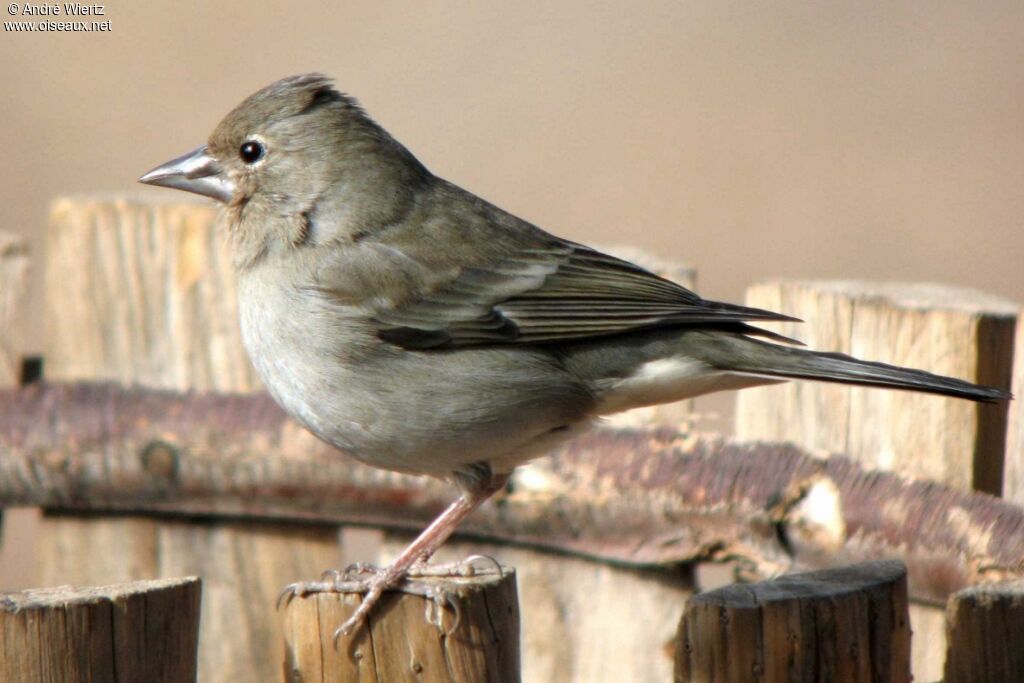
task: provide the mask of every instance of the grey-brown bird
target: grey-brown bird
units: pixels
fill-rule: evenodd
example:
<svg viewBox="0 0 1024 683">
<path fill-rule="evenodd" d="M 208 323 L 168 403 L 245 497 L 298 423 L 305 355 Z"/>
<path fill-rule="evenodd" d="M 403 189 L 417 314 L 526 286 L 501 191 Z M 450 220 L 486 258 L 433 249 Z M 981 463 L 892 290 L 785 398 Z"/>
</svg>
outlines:
<svg viewBox="0 0 1024 683">
<path fill-rule="evenodd" d="M 711 301 L 635 265 L 550 234 L 435 176 L 325 77 L 314 74 L 285 78 L 248 97 L 222 120 L 203 147 L 148 172 L 140 181 L 204 194 L 226 204 L 224 220 L 237 274 L 241 332 L 252 361 L 276 402 L 317 436 L 371 466 L 447 479 L 462 493 L 392 564 L 370 576 L 362 606 L 339 631 L 348 632 L 358 624 L 384 590 L 401 584 L 413 566 L 426 561 L 476 507 L 504 486 L 514 467 L 579 434 L 602 416 L 637 407 L 791 379 L 812 379 L 936 393 L 984 402 L 1007 398 L 1002 391 L 928 373 L 797 348 L 749 323 L 791 319 L 776 313 Z M 332 590 L 332 581 L 297 585 L 296 591 Z"/>
</svg>

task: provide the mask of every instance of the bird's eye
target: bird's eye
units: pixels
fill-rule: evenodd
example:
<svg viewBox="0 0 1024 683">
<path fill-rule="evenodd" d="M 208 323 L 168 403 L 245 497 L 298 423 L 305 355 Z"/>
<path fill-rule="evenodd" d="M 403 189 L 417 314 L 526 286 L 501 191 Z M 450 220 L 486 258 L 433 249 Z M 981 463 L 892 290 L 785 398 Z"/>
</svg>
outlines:
<svg viewBox="0 0 1024 683">
<path fill-rule="evenodd" d="M 243 143 L 239 150 L 240 158 L 247 164 L 253 164 L 260 160 L 265 155 L 265 147 L 259 142 L 250 140 Z"/>
</svg>

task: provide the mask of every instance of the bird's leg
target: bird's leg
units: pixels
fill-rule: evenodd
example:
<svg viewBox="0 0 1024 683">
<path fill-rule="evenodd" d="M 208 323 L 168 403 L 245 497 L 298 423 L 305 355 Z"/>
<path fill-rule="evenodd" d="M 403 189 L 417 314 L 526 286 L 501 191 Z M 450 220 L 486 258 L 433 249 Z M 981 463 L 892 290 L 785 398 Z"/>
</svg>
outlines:
<svg viewBox="0 0 1024 683">
<path fill-rule="evenodd" d="M 373 576 L 364 581 L 353 581 L 352 573 L 330 572 L 334 580 L 293 584 L 287 587 L 282 594 L 282 599 L 289 600 L 295 596 L 323 592 L 347 592 L 354 589 L 365 589 L 366 593 L 359 608 L 335 633 L 335 637 L 352 633 L 379 600 L 385 590 L 398 586 L 407 576 L 411 567 L 426 562 L 451 535 L 466 517 L 507 483 L 508 475 L 502 474 L 466 482 L 463 494 L 445 510 L 389 565 L 373 573 Z M 367 567 L 359 564 L 356 573 L 366 572 Z"/>
</svg>

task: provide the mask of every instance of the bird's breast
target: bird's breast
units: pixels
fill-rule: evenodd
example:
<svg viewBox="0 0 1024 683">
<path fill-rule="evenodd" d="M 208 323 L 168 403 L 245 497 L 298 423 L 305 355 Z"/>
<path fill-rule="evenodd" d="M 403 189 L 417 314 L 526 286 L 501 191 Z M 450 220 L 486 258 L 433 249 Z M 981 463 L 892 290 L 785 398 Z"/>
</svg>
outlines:
<svg viewBox="0 0 1024 683">
<path fill-rule="evenodd" d="M 295 284 L 266 281 L 257 273 L 243 275 L 239 283 L 239 320 L 243 342 L 254 366 L 268 390 L 284 410 L 324 439 L 342 448 L 351 449 L 357 444 L 354 438 L 365 428 L 360 423 L 360 383 L 356 381 L 355 370 L 368 346 L 370 334 L 355 312 L 339 306 L 332 306 L 307 288 Z"/>
</svg>

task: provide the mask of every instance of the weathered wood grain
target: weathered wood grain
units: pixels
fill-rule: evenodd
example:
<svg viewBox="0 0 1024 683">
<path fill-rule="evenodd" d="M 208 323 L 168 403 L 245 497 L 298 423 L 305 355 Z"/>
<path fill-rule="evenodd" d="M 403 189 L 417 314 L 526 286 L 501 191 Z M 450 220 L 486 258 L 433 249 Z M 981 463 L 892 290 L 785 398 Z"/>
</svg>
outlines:
<svg viewBox="0 0 1024 683">
<path fill-rule="evenodd" d="M 196 652 L 199 629 L 200 580 L 193 578 L 138 582 L 92 588 L 65 586 L 0 594 L 0 680 L 12 682 L 29 681 L 95 681 L 99 682 L 158 681 L 166 683 L 196 683 Z"/>
<path fill-rule="evenodd" d="M 159 203 L 115 197 L 60 198 L 52 204 L 47 239 L 45 291 L 46 341 L 46 377 L 53 379 L 107 379 L 167 388 L 248 391 L 260 386 L 239 339 L 234 276 L 226 249 L 216 229 L 216 209 L 209 203 Z"/>
<path fill-rule="evenodd" d="M 980 405 L 967 401 L 908 392 L 799 381 L 737 393 L 737 436 L 746 440 L 792 441 L 804 447 L 834 453 L 845 453 L 868 467 L 895 471 L 903 475 L 933 480 L 956 487 L 1000 494 L 1007 404 Z M 825 281 L 779 281 L 764 282 L 748 289 L 746 304 L 778 311 L 807 320 L 807 324 L 789 323 L 765 326 L 805 342 L 813 349 L 846 353 L 860 358 L 911 367 L 1009 389 L 1017 305 L 978 291 L 943 285 Z"/>
<path fill-rule="evenodd" d="M 882 561 L 810 573 L 789 575 L 761 583 L 730 586 L 694 596 L 688 603 L 678 631 L 675 678 L 676 682 L 727 683 L 810 681 L 855 681 L 897 683 L 910 681 L 910 635 L 905 568 L 898 562 Z"/>
</svg>

